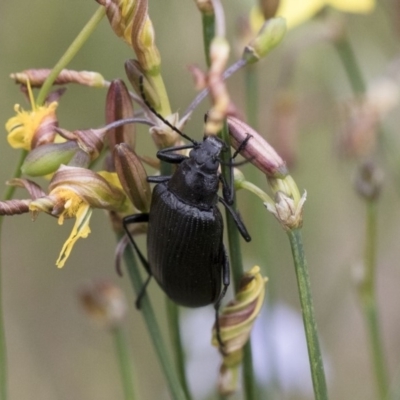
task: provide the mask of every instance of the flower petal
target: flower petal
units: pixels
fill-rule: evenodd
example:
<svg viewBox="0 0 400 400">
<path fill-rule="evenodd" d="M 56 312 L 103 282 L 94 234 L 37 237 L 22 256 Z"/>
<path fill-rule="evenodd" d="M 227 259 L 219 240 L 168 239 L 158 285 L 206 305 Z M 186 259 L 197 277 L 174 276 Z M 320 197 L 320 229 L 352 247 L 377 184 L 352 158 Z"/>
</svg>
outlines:
<svg viewBox="0 0 400 400">
<path fill-rule="evenodd" d="M 57 268 L 62 268 L 69 256 L 74 245 L 79 238 L 85 238 L 90 234 L 89 222 L 92 212 L 92 210 L 89 205 L 82 203 L 82 205 L 76 214 L 76 221 L 72 231 L 68 239 L 64 244 L 59 256 L 56 262 Z"/>
</svg>

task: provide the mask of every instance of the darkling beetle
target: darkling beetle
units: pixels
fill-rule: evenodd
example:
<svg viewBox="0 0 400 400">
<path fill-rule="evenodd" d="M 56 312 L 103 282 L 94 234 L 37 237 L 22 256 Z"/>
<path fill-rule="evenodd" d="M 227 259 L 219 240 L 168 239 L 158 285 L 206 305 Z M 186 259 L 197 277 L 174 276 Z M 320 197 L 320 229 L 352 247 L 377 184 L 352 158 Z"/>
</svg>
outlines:
<svg viewBox="0 0 400 400">
<path fill-rule="evenodd" d="M 247 137 L 232 157 L 230 163 L 230 179 L 229 186 L 218 170 L 221 163 L 220 153 L 228 150 L 228 146 L 220 139 L 213 135 L 207 136 L 200 142 L 195 141 L 169 123 L 148 104 L 141 87 L 143 99 L 151 111 L 173 130 L 192 143 L 187 145 L 165 148 L 157 152 L 158 159 L 165 162 L 179 165 L 172 176 L 148 176 L 147 181 L 156 184 L 152 193 L 150 212 L 124 217 L 123 226 L 149 276 L 137 297 L 136 307 L 140 308 L 140 301 L 152 276 L 171 300 L 180 305 L 188 307 L 198 307 L 214 304 L 216 315 L 216 327 L 218 343 L 223 346 L 220 336 L 218 320 L 218 309 L 230 283 L 230 272 L 227 252 L 223 243 L 223 219 L 217 203 L 222 203 L 232 216 L 240 233 L 247 242 L 251 240 L 246 228 L 238 215 L 231 206 L 234 198 L 233 185 L 233 160 L 244 147 L 251 136 Z M 148 261 L 142 254 L 129 231 L 129 225 L 148 221 L 147 244 Z M 184 149 L 192 149 L 188 157 L 175 152 Z M 218 190 L 221 182 L 223 197 L 218 197 Z"/>
</svg>

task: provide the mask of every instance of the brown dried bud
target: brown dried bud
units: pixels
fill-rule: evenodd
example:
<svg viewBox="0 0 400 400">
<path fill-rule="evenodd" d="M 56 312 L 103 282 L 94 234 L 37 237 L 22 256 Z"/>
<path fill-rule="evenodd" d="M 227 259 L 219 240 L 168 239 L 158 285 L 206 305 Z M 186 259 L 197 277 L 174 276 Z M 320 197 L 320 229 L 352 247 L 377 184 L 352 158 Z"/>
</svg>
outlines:
<svg viewBox="0 0 400 400">
<path fill-rule="evenodd" d="M 259 0 L 259 6 L 261 10 L 265 20 L 267 20 L 275 16 L 279 6 L 280 0 Z"/>
<path fill-rule="evenodd" d="M 213 15 L 214 13 L 214 8 L 211 0 L 195 0 L 195 2 L 200 12 L 206 15 Z"/>
<path fill-rule="evenodd" d="M 250 162 L 269 177 L 285 177 L 288 173 L 285 162 L 282 159 L 273 148 L 264 138 L 248 125 L 242 121 L 234 117 L 228 117 L 227 121 L 232 144 L 235 149 L 239 148 L 240 144 L 245 140 L 249 134 L 251 137 L 245 147 L 240 153 Z"/>
<path fill-rule="evenodd" d="M 118 79 L 111 82 L 107 95 L 106 102 L 106 123 L 108 124 L 115 121 L 127 118 L 131 118 L 134 117 L 134 110 L 132 101 L 128 90 L 124 82 Z M 133 148 L 135 147 L 135 124 L 124 124 L 122 126 L 109 130 L 107 135 L 110 149 L 112 150 L 116 144 L 122 143 L 126 143 Z"/>
<path fill-rule="evenodd" d="M 102 281 L 89 284 L 80 290 L 79 296 L 82 306 L 90 318 L 102 327 L 109 329 L 114 329 L 119 327 L 124 320 L 127 313 L 127 304 L 126 299 L 122 291 L 116 286 L 110 282 Z"/>
<path fill-rule="evenodd" d="M 62 85 L 70 83 L 75 83 L 92 87 L 103 87 L 106 85 L 106 81 L 100 73 L 89 71 L 79 71 L 63 69 L 56 78 L 53 84 L 57 84 Z M 10 78 L 15 80 L 16 83 L 20 83 L 26 86 L 28 81 L 32 87 L 41 87 L 49 75 L 52 70 L 50 69 L 29 69 L 19 72 L 10 74 Z"/>
<path fill-rule="evenodd" d="M 151 191 L 149 183 L 147 181 L 147 174 L 140 160 L 132 149 L 126 143 L 122 143 L 114 147 L 114 156 L 115 168 L 125 193 L 127 194 L 131 201 L 138 210 L 142 212 L 148 212 L 150 207 L 151 195 Z"/>
<path fill-rule="evenodd" d="M 371 161 L 365 162 L 359 167 L 356 177 L 355 182 L 355 187 L 359 195 L 368 201 L 376 201 L 378 198 L 381 192 L 383 181 L 383 172 L 376 164 Z"/>
</svg>

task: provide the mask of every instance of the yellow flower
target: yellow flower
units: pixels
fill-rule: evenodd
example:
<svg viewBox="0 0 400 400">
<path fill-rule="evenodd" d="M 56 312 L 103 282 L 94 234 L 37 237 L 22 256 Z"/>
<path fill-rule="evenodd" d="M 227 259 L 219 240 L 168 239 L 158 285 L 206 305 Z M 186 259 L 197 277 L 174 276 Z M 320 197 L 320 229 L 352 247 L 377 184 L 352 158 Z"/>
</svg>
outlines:
<svg viewBox="0 0 400 400">
<path fill-rule="evenodd" d="M 89 223 L 93 208 L 99 208 L 119 212 L 126 212 L 129 204 L 129 201 L 121 188 L 121 184 L 116 185 L 112 184 L 118 180 L 115 173 L 104 173 L 100 174 L 83 168 L 62 166 L 54 176 L 49 186 L 50 192 L 48 196 L 41 197 L 31 202 L 29 208 L 34 215 L 41 211 L 45 212 L 54 216 L 58 217 L 58 222 L 61 226 L 66 218 L 77 218 L 70 235 L 64 244 L 56 263 L 59 268 L 63 267 L 71 252 L 74 245 L 79 238 L 86 238 L 90 232 Z"/>
<path fill-rule="evenodd" d="M 27 85 L 32 111 L 24 111 L 18 103 L 14 107 L 14 111 L 16 112 L 16 116 L 10 118 L 6 123 L 5 127 L 8 132 L 8 141 L 11 147 L 16 148 L 21 148 L 27 150 L 42 144 L 52 142 L 55 136 L 55 132 L 53 128 L 57 122 L 56 113 L 55 113 L 58 103 L 54 102 L 41 106 L 37 106 L 34 99 L 30 85 L 28 80 Z"/>
<path fill-rule="evenodd" d="M 329 6 L 333 7 L 340 11 L 345 12 L 358 13 L 363 14 L 372 12 L 375 6 L 375 0 L 301 0 L 281 0 L 276 15 L 286 18 L 288 30 L 310 19 L 324 7 Z M 262 25 L 264 21 L 263 15 L 258 7 L 253 7 L 250 18 L 252 27 L 254 31 L 258 31 Z"/>
</svg>

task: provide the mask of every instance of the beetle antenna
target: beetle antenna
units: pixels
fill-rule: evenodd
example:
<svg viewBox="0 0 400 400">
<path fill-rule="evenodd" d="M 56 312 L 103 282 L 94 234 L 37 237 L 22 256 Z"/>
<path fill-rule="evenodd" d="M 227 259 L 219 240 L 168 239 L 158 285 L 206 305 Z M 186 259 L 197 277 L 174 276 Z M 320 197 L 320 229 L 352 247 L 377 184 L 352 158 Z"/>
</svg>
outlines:
<svg viewBox="0 0 400 400">
<path fill-rule="evenodd" d="M 139 75 L 139 87 L 141 96 L 144 102 L 151 112 L 160 119 L 160 120 L 174 131 L 187 140 L 194 144 L 198 144 L 197 143 L 196 141 L 185 134 L 173 125 L 168 121 L 160 114 L 159 114 L 149 102 L 146 97 L 144 89 L 143 79 L 143 75 Z"/>
</svg>

